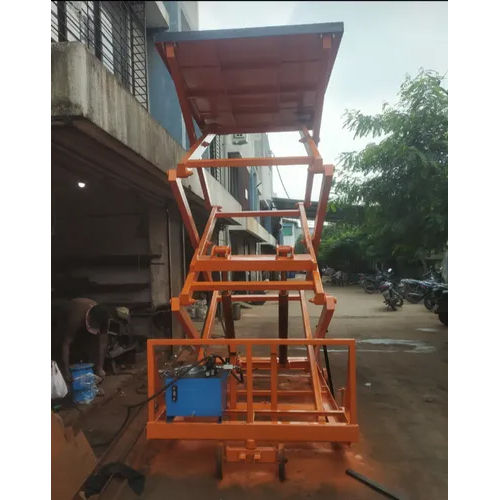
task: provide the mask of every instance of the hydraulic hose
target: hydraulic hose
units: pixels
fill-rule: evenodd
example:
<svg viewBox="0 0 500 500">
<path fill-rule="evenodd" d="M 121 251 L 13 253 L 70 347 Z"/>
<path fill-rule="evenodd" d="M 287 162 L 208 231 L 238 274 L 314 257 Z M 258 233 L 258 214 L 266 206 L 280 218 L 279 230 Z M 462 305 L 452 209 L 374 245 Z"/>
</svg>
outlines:
<svg viewBox="0 0 500 500">
<path fill-rule="evenodd" d="M 121 432 L 124 428 L 130 417 L 130 413 L 132 409 L 140 407 L 159 396 L 180 379 L 184 377 L 188 372 L 190 370 L 195 367 L 200 365 L 208 360 L 211 356 L 206 356 L 192 365 L 187 366 L 186 369 L 182 370 L 172 381 L 165 385 L 158 391 L 154 394 L 146 399 L 132 405 L 128 405 L 125 407 L 127 411 L 126 415 L 124 420 L 120 426 L 117 432 L 107 441 L 92 445 L 95 447 L 100 447 L 107 446 L 112 443 Z"/>
<path fill-rule="evenodd" d="M 130 418 L 131 410 L 141 407 L 147 403 L 160 395 L 188 373 L 191 369 L 204 363 L 213 357 L 220 359 L 225 365 L 226 361 L 219 355 L 213 356 L 209 355 L 188 366 L 167 384 L 154 394 L 146 399 L 132 405 L 128 405 L 125 407 L 127 411 L 125 418 L 118 430 L 108 441 L 102 443 L 94 444 L 93 447 L 100 447 L 107 446 L 112 443 L 124 428 Z M 243 374 L 240 370 L 240 379 L 235 375 L 232 369 L 231 374 L 241 383 L 243 383 Z"/>
</svg>

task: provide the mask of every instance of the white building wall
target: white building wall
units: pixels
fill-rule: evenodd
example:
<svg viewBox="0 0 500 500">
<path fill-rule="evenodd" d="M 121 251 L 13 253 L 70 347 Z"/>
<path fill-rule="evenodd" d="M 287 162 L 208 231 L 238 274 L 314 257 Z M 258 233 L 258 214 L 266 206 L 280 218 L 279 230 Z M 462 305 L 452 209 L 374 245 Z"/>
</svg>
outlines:
<svg viewBox="0 0 500 500">
<path fill-rule="evenodd" d="M 273 155 L 270 149 L 267 134 L 262 133 L 260 134 L 244 134 L 244 143 L 238 144 L 233 135 L 226 135 L 221 137 L 222 152 L 223 156 L 227 158 L 230 153 L 239 153 L 242 158 L 261 157 L 269 157 Z M 257 180 L 257 198 L 256 205 L 259 210 L 261 207 L 270 208 L 272 200 L 272 167 L 258 167 L 254 169 L 247 167 L 249 173 L 253 170 L 256 174 Z M 257 238 L 257 241 L 263 241 L 267 244 L 274 246 L 278 243 L 273 236 L 254 218 L 246 218 L 242 219 L 234 219 L 242 224 L 239 226 L 232 225 L 227 228 L 236 234 L 243 230 Z M 260 272 L 254 272 L 250 274 L 252 280 L 263 278 Z M 261 254 L 261 244 L 256 244 L 253 250 L 256 254 Z M 247 200 L 251 199 L 247 189 L 246 195 Z M 266 203 L 261 202 L 266 199 Z"/>
<path fill-rule="evenodd" d="M 261 193 L 261 199 L 268 201 L 270 205 L 272 198 L 272 186 L 273 176 L 272 167 L 261 167 L 258 172 L 259 180 L 261 182 L 261 186 L 259 186 L 259 190 Z"/>
<path fill-rule="evenodd" d="M 198 30 L 199 28 L 198 1 L 181 1 L 179 3 L 180 7 L 179 12 L 183 11 L 182 12 L 186 19 L 192 31 L 193 30 Z"/>
<path fill-rule="evenodd" d="M 259 134 L 246 134 L 246 144 L 233 144 L 233 135 L 229 135 L 223 136 L 222 144 L 224 157 L 228 157 L 228 153 L 238 152 L 243 157 L 269 157 L 273 155 L 269 145 L 267 134 L 261 133 Z M 272 199 L 273 174 L 272 167 L 258 167 L 256 170 L 258 181 L 258 194 L 259 202 L 263 200 L 267 201 L 268 206 L 270 206 Z M 250 171 L 250 166 L 246 168 Z"/>
</svg>

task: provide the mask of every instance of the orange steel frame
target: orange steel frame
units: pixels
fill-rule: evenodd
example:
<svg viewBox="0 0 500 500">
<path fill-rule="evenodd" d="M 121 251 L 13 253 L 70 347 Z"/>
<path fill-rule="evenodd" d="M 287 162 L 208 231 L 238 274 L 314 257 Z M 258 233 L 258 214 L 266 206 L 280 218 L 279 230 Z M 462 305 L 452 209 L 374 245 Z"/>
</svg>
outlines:
<svg viewBox="0 0 500 500">
<path fill-rule="evenodd" d="M 348 443 L 357 441 L 359 433 L 356 412 L 356 382 L 355 341 L 351 339 L 325 339 L 337 300 L 324 292 L 317 262 L 317 254 L 326 213 L 334 169 L 333 165 L 325 165 L 319 153 L 316 142 L 305 127 L 299 132 L 307 154 L 301 157 L 267 158 L 201 159 L 203 152 L 214 138 L 214 134 L 204 133 L 196 139 L 192 117 L 175 58 L 175 45 L 159 42 L 156 47 L 169 69 L 175 84 L 191 146 L 175 170 L 168 171 L 168 179 L 188 235 L 195 251 L 180 296 L 171 298 L 171 309 L 186 334 L 186 339 L 150 339 L 147 346 L 148 362 L 148 393 L 151 398 L 161 387 L 155 349 L 170 346 L 197 346 L 199 359 L 210 348 L 227 349 L 231 362 L 240 365 L 245 376 L 244 387 L 231 376 L 228 383 L 228 403 L 221 423 L 209 419 L 176 417 L 172 422 L 166 422 L 164 393 L 148 403 L 147 439 L 203 439 L 223 441 L 245 441 L 243 448 L 225 447 L 225 459 L 231 461 L 253 459 L 257 461 L 276 461 L 277 448 L 255 444 L 261 442 L 326 441 Z M 224 212 L 221 207 L 212 205 L 204 169 L 212 167 L 253 167 L 275 165 L 307 165 L 307 177 L 304 201 L 291 210 Z M 278 245 L 276 255 L 232 255 L 230 247 L 220 247 L 212 244 L 212 236 L 218 219 L 266 216 L 300 218 L 306 254 L 296 255 L 292 247 Z M 279 306 L 279 338 L 236 338 L 230 304 L 239 301 L 277 301 Z M 346 387 L 335 392 L 337 397 L 331 393 L 318 357 L 321 345 L 328 346 L 347 346 L 348 363 Z M 198 233 L 181 180 L 193 174 L 193 170 L 197 171 L 209 217 L 202 235 Z M 185 308 L 195 302 L 193 294 L 200 291 L 213 292 L 203 329 L 199 332 Z M 305 338 L 301 339 L 288 339 L 288 301 L 300 301 Z M 308 379 L 308 390 L 285 390 L 279 388 L 279 375 L 285 370 L 297 370 Z M 321 187 L 313 234 L 309 230 L 305 209 L 310 205 L 314 175 L 322 176 Z M 271 281 L 231 281 L 229 272 L 248 271 L 273 271 L 281 278 Z M 225 339 L 211 339 L 218 303 L 221 303 L 225 322 Z M 311 327 L 305 294 L 306 289 L 312 291 L 311 303 L 322 306 L 322 311 L 314 331 Z M 254 389 L 254 378 L 256 370 L 268 373 L 266 389 Z M 287 271 L 305 271 L 305 280 L 287 280 Z M 306 349 L 306 357 L 288 357 L 288 347 Z M 267 351 L 267 356 L 255 356 L 254 348 Z M 231 295 L 235 291 L 248 291 L 251 295 Z M 269 290 L 279 293 L 262 294 Z"/>
<path fill-rule="evenodd" d="M 355 339 L 312 339 L 310 327 L 306 339 L 272 339 L 268 338 L 236 339 L 149 339 L 147 347 L 148 371 L 148 391 L 150 398 L 160 389 L 162 383 L 158 374 L 156 348 L 171 346 L 197 346 L 207 348 L 225 348 L 230 352 L 234 362 L 238 362 L 246 374 L 245 388 L 237 388 L 240 384 L 233 378 L 229 378 L 229 389 L 228 405 L 222 422 L 208 418 L 178 417 L 172 422 L 167 423 L 165 419 L 165 398 L 163 393 L 148 403 L 147 439 L 176 439 L 229 441 L 334 442 L 348 443 L 357 441 L 359 432 L 357 421 L 356 392 Z M 324 371 L 316 361 L 315 348 L 322 345 L 348 347 L 347 380 L 345 390 L 340 391 L 340 397 L 335 400 L 328 387 Z M 280 367 L 310 375 L 313 382 L 313 390 L 279 390 L 279 375 Z M 289 357 L 284 367 L 278 363 L 278 346 L 307 347 L 308 357 Z M 254 389 L 254 372 L 268 372 L 269 389 Z M 269 356 L 254 356 L 255 347 L 267 351 Z M 305 311 L 306 302 L 301 292 L 301 302 Z M 237 357 L 238 347 L 246 354 Z M 304 322 L 308 323 L 308 318 L 304 317 Z"/>
</svg>

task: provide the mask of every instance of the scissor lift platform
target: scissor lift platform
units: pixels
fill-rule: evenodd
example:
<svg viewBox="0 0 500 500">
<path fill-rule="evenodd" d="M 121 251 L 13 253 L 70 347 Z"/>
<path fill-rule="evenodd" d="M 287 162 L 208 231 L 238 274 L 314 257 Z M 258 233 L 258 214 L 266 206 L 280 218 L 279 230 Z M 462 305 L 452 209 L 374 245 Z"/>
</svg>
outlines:
<svg viewBox="0 0 500 500">
<path fill-rule="evenodd" d="M 180 295 L 171 299 L 172 311 L 185 332 L 185 339 L 152 339 L 148 341 L 148 391 L 149 397 L 147 439 L 205 439 L 217 441 L 217 470 L 220 477 L 223 461 L 277 462 L 280 478 L 284 478 L 285 442 L 318 441 L 345 443 L 357 442 L 355 340 L 325 338 L 337 301 L 324 292 L 317 262 L 317 256 L 334 170 L 333 165 L 325 165 L 317 148 L 324 95 L 343 33 L 343 23 L 248 29 L 156 34 L 156 47 L 174 81 L 191 147 L 176 169 L 168 171 L 168 178 L 194 251 L 188 274 Z M 199 361 L 209 352 L 224 353 L 231 365 L 238 366 L 245 377 L 243 382 L 229 377 L 227 403 L 222 418 L 176 417 L 167 421 L 165 397 L 160 394 L 162 383 L 158 371 L 158 351 L 167 347 L 188 345 L 196 347 Z M 307 176 L 304 201 L 291 210 L 225 212 L 222 207 L 212 204 L 204 169 L 261 167 L 275 165 L 307 165 Z M 301 223 L 306 253 L 296 255 L 292 247 L 277 245 L 276 255 L 233 255 L 230 247 L 213 245 L 212 238 L 218 219 L 269 217 L 297 217 Z M 217 134 L 272 132 L 298 130 L 307 155 L 298 157 L 262 158 L 203 159 L 202 154 Z M 232 315 L 232 304 L 236 301 L 278 301 L 278 338 L 238 338 Z M 199 236 L 181 180 L 195 172 L 198 176 L 209 216 L 203 234 Z M 347 374 L 345 387 L 335 391 L 328 372 L 331 366 L 320 367 L 319 352 L 322 345 L 326 354 L 329 345 L 347 347 Z M 203 327 L 200 332 L 185 309 L 194 303 L 195 292 L 211 292 L 211 300 Z M 288 339 L 288 301 L 300 302 L 304 339 Z M 311 193 L 315 174 L 322 178 L 313 234 L 309 230 L 305 208 L 311 207 Z M 236 271 L 270 271 L 276 276 L 272 281 L 235 281 L 230 278 Z M 312 291 L 311 302 L 323 308 L 317 326 L 311 327 L 305 291 Z M 223 311 L 225 339 L 213 339 L 212 335 L 219 302 Z M 301 377 L 300 389 L 283 383 L 283 377 L 291 371 Z M 288 356 L 289 346 L 305 348 L 305 357 Z M 287 279 L 289 271 L 303 272 L 306 278 L 298 280 Z M 201 130 L 201 138 L 196 136 L 193 119 Z M 242 290 L 248 295 L 232 294 Z"/>
</svg>

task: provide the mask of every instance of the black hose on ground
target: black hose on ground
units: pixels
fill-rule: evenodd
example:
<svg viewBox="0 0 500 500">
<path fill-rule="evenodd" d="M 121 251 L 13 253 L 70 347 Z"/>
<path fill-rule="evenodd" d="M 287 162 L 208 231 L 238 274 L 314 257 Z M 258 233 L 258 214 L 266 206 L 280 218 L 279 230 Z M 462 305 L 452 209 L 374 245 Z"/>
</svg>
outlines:
<svg viewBox="0 0 500 500">
<path fill-rule="evenodd" d="M 370 488 L 385 496 L 394 500 L 401 500 L 401 497 L 390 491 L 386 488 L 380 484 L 355 471 L 351 469 L 347 469 L 346 474 L 352 477 L 361 482 Z"/>
<path fill-rule="evenodd" d="M 116 433 L 112 437 L 112 438 L 105 442 L 91 445 L 94 447 L 101 447 L 110 445 L 122 431 L 130 418 L 130 413 L 132 409 L 141 407 L 164 392 L 190 371 L 193 368 L 202 364 L 213 356 L 207 356 L 194 363 L 189 365 L 171 381 L 154 394 L 148 398 L 132 405 L 126 405 L 127 413 L 125 419 Z M 239 382 L 243 383 L 243 375 L 241 371 L 239 379 L 234 375 L 232 370 L 231 372 Z M 224 364 L 227 361 L 217 354 L 215 357 L 220 359 Z"/>
<path fill-rule="evenodd" d="M 127 405 L 125 408 L 127 409 L 127 413 L 125 418 L 117 432 L 107 441 L 102 443 L 93 444 L 92 447 L 101 447 L 110 445 L 122 431 L 127 423 L 130 417 L 130 413 L 132 409 L 140 407 L 159 396 L 180 379 L 190 370 L 195 367 L 200 365 L 205 362 L 211 357 L 207 356 L 198 361 L 192 365 L 187 366 L 185 370 L 184 370 L 171 381 L 154 394 L 148 398 L 132 405 Z"/>
</svg>

